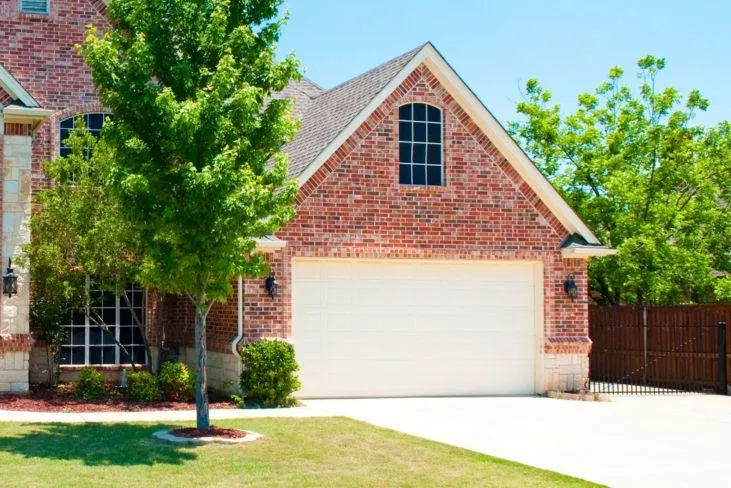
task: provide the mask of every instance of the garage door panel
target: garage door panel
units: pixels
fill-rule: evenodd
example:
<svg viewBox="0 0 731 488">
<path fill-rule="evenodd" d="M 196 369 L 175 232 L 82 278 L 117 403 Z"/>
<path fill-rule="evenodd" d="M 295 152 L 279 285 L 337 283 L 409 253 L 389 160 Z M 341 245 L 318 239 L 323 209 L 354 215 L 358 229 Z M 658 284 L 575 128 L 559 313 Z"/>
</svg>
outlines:
<svg viewBox="0 0 731 488">
<path fill-rule="evenodd" d="M 301 365 L 302 397 L 457 395 L 530 393 L 534 391 L 536 329 L 535 324 L 533 270 L 531 265 L 500 265 L 478 262 L 434 262 L 345 260 L 295 260 L 293 267 L 293 332 L 297 354 Z"/>
</svg>

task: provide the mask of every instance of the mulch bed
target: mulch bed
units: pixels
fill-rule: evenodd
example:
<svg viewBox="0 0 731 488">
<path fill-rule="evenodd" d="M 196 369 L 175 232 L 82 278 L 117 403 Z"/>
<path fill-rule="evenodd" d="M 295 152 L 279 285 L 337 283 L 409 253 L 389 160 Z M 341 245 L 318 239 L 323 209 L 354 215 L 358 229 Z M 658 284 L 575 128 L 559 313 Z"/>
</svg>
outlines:
<svg viewBox="0 0 731 488">
<path fill-rule="evenodd" d="M 213 437 L 218 437 L 236 439 L 245 437 L 247 433 L 238 429 L 226 428 L 222 428 L 214 426 L 210 426 L 209 429 L 187 428 L 182 428 L 170 431 L 170 434 L 180 437 L 190 438 Z"/>
<path fill-rule="evenodd" d="M 21 395 L 14 394 L 6 395 L 0 395 L 0 410 L 44 412 L 70 412 L 74 413 L 97 412 L 128 411 L 185 410 L 195 410 L 195 402 L 176 401 L 136 402 L 129 401 L 119 391 L 114 391 L 106 398 L 89 401 L 74 397 L 72 392 L 67 388 L 61 386 L 57 388 L 41 387 L 33 388 L 29 394 Z M 236 407 L 231 403 L 224 401 L 212 401 L 208 406 L 212 409 L 231 409 Z"/>
</svg>

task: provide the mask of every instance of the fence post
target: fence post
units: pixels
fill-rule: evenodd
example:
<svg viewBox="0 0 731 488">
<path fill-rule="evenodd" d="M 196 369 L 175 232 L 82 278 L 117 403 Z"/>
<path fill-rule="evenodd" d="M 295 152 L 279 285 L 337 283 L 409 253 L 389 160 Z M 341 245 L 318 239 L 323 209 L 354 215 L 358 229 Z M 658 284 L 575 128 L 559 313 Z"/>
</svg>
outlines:
<svg viewBox="0 0 731 488">
<path fill-rule="evenodd" d="M 727 367 L 727 358 L 726 335 L 727 331 L 725 322 L 719 322 L 718 327 L 718 344 L 719 358 L 718 369 L 719 393 L 723 395 L 728 395 Z"/>
<path fill-rule="evenodd" d="M 648 379 L 647 381 L 648 371 L 648 325 L 647 316 L 648 312 L 646 303 L 643 306 L 643 358 L 644 362 L 643 371 L 643 384 L 647 387 Z"/>
</svg>

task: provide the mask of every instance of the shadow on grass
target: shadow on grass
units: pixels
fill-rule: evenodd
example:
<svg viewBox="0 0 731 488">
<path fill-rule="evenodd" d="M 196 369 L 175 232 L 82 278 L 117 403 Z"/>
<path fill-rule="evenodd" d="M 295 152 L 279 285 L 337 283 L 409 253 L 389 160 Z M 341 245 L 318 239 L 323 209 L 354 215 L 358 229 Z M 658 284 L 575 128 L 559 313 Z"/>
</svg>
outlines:
<svg viewBox="0 0 731 488">
<path fill-rule="evenodd" d="M 125 466 L 167 464 L 178 465 L 197 458 L 196 454 L 187 449 L 160 443 L 151 436 L 155 431 L 173 428 L 175 426 L 158 424 L 151 425 L 119 424 L 42 424 L 3 430 L 0 439 L 0 453 L 9 453 L 29 458 L 42 458 L 52 460 L 78 460 L 89 466 Z"/>
</svg>

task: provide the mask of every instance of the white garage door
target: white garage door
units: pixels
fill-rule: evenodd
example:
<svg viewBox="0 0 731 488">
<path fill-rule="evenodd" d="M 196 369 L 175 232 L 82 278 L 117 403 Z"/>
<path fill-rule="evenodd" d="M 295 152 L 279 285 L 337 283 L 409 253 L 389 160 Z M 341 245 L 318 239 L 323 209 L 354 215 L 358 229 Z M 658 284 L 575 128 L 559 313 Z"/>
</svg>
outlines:
<svg viewBox="0 0 731 488">
<path fill-rule="evenodd" d="M 306 398 L 335 397 L 531 394 L 535 392 L 536 320 L 534 310 L 535 295 L 534 264 L 500 264 L 485 262 L 440 262 L 384 260 L 302 260 L 293 262 L 293 337 L 301 371 L 302 389 L 299 395 Z"/>
</svg>

